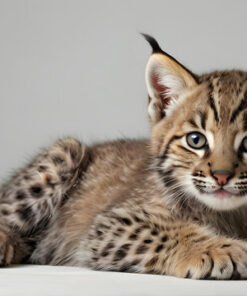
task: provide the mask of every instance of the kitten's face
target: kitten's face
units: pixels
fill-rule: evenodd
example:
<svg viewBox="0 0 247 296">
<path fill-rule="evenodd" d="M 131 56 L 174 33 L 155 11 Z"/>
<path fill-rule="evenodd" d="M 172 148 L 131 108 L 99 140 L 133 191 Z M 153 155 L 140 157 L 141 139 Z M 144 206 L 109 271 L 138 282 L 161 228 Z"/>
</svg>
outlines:
<svg viewBox="0 0 247 296">
<path fill-rule="evenodd" d="M 175 105 L 168 111 L 166 116 L 153 127 L 153 151 L 158 160 L 157 169 L 166 186 L 171 191 L 171 197 L 183 198 L 181 193 L 185 192 L 187 198 L 195 198 L 211 208 L 218 210 L 229 210 L 239 207 L 247 202 L 247 82 L 247 74 L 239 71 L 231 71 L 227 72 L 220 72 L 199 78 L 199 83 L 178 95 Z"/>
<path fill-rule="evenodd" d="M 168 197 L 177 199 L 195 198 L 211 208 L 218 210 L 231 210 L 239 207 L 247 202 L 247 73 L 240 71 L 215 72 L 207 75 L 199 76 L 194 74 L 172 57 L 163 51 L 152 37 L 145 35 L 145 37 L 152 47 L 153 51 L 146 68 L 146 81 L 149 97 L 149 105 L 148 110 L 151 123 L 153 127 L 152 132 L 152 152 L 155 160 L 154 167 L 158 172 L 166 188 L 169 192 Z"/>
</svg>

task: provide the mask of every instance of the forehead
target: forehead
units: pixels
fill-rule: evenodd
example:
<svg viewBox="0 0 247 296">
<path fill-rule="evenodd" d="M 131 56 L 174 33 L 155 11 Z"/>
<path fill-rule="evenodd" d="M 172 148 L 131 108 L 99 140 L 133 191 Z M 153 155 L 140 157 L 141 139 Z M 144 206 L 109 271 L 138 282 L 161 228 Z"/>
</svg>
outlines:
<svg viewBox="0 0 247 296">
<path fill-rule="evenodd" d="M 204 75 L 199 78 L 200 85 L 193 95 L 191 95 L 190 106 L 194 105 L 192 116 L 195 117 L 198 112 L 203 113 L 207 120 L 211 122 L 211 126 L 215 129 L 221 129 L 240 130 L 247 129 L 247 73 L 240 71 L 227 71 L 223 72 L 215 72 L 210 74 Z"/>
</svg>

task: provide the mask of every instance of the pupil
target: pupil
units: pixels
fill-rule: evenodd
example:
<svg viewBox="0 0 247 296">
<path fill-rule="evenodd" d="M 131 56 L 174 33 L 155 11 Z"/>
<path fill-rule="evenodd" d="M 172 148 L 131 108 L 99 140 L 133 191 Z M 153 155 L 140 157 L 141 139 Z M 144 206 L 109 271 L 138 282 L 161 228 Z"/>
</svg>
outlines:
<svg viewBox="0 0 247 296">
<path fill-rule="evenodd" d="M 197 135 L 192 135 L 192 139 L 194 143 L 194 144 L 198 144 L 199 142 L 199 136 Z"/>
</svg>

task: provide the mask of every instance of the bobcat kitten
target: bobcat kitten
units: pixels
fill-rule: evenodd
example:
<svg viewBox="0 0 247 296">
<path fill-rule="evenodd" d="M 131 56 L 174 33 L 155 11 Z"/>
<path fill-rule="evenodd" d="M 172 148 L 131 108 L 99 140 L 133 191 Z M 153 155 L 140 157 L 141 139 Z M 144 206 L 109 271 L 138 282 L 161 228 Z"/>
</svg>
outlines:
<svg viewBox="0 0 247 296">
<path fill-rule="evenodd" d="M 95 269 L 160 274 L 199 279 L 247 279 L 247 183 L 247 73 L 242 71 L 221 71 L 199 76 L 194 74 L 161 49 L 158 44 L 152 37 L 145 35 L 153 50 L 146 69 L 146 80 L 149 97 L 148 111 L 152 128 L 151 140 L 123 140 L 99 144 L 89 147 L 72 138 L 60 140 L 40 154 L 26 167 L 15 175 L 0 190 L 0 262 L 3 266 L 13 263 L 29 263 L 59 265 L 86 266 Z"/>
</svg>

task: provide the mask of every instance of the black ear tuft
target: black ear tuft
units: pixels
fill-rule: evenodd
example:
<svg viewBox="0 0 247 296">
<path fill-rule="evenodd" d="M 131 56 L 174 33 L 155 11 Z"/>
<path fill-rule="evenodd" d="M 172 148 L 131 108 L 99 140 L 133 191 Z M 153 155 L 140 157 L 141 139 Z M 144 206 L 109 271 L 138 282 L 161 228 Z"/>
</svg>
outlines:
<svg viewBox="0 0 247 296">
<path fill-rule="evenodd" d="M 199 83 L 199 79 L 197 75 L 196 75 L 179 62 L 173 57 L 163 50 L 160 47 L 157 41 L 151 36 L 147 34 L 143 33 L 140 34 L 146 39 L 146 40 L 150 45 L 151 46 L 153 51 L 152 54 L 154 54 L 158 53 L 163 54 L 175 62 L 179 65 L 185 70 L 194 78 L 197 83 Z"/>
<path fill-rule="evenodd" d="M 142 36 L 143 34 L 143 36 L 150 45 L 152 47 L 153 53 L 163 53 L 163 51 L 160 47 L 157 41 L 151 36 L 147 34 L 141 33 Z"/>
</svg>

